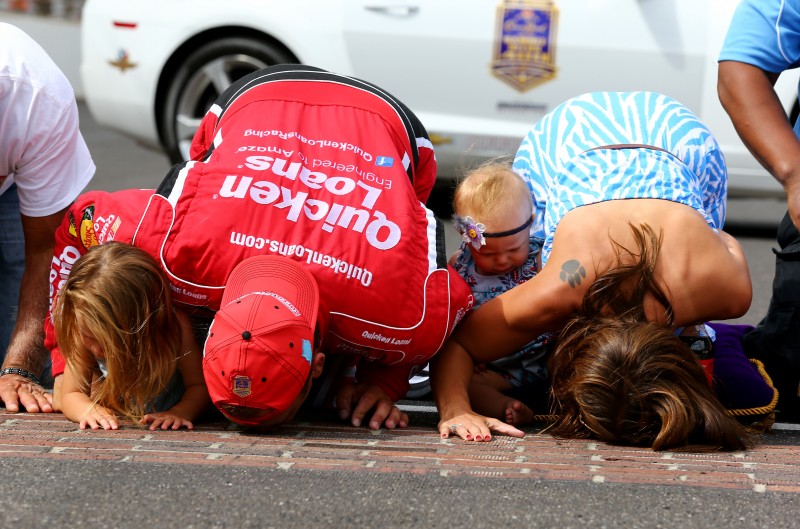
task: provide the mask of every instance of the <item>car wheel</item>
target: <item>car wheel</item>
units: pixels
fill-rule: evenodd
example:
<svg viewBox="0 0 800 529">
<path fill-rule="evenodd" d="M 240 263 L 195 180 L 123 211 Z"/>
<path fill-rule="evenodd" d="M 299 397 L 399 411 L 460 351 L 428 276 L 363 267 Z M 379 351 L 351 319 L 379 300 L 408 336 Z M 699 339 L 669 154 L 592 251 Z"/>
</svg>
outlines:
<svg viewBox="0 0 800 529">
<path fill-rule="evenodd" d="M 412 373 L 412 375 L 409 380 L 409 389 L 406 394 L 406 398 L 413 399 L 422 399 L 430 396 L 431 390 L 429 376 L 429 365 L 427 364 L 415 369 Z"/>
<path fill-rule="evenodd" d="M 192 138 L 206 112 L 222 92 L 238 79 L 261 68 L 277 64 L 298 62 L 288 52 L 278 47 L 250 38 L 228 37 L 206 43 L 188 55 L 178 68 L 168 85 L 164 107 L 159 118 L 162 146 L 173 163 L 178 163 L 188 159 Z"/>
</svg>

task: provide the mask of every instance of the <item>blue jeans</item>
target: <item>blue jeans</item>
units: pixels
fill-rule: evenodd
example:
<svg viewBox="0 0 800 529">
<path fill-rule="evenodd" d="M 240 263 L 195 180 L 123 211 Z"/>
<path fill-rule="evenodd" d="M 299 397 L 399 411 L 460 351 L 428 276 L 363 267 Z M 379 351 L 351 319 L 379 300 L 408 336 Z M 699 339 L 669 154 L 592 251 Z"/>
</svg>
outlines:
<svg viewBox="0 0 800 529">
<path fill-rule="evenodd" d="M 0 279 L 0 344 L 0 363 L 4 360 L 17 315 L 21 280 L 25 266 L 25 247 L 16 185 L 13 186 L 0 196 Z"/>
</svg>

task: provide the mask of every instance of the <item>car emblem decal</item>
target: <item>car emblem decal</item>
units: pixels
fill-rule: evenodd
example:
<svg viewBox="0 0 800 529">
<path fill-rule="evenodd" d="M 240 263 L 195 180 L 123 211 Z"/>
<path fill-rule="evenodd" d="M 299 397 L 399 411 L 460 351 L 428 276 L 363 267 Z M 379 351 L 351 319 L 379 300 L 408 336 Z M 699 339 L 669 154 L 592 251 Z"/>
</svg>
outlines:
<svg viewBox="0 0 800 529">
<path fill-rule="evenodd" d="M 449 136 L 444 135 L 433 132 L 429 133 L 429 139 L 433 145 L 438 145 L 453 144 L 453 138 Z"/>
<path fill-rule="evenodd" d="M 139 63 L 134 63 L 130 61 L 129 56 L 127 51 L 120 49 L 115 60 L 109 60 L 108 62 L 113 66 L 120 69 L 120 71 L 124 73 L 128 69 L 137 67 Z"/>
<path fill-rule="evenodd" d="M 519 91 L 523 92 L 554 78 L 556 74 L 555 59 L 558 10 L 551 0 L 505 0 L 498 8 L 497 23 L 493 59 L 491 67 L 493 75 L 510 85 Z"/>
</svg>

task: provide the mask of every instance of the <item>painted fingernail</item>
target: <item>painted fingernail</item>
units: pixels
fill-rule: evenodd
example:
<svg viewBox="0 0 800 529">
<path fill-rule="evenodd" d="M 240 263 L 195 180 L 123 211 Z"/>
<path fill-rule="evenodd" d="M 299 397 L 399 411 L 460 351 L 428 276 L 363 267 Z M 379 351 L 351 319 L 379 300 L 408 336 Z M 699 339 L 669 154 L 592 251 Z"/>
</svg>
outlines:
<svg viewBox="0 0 800 529">
<path fill-rule="evenodd" d="M 466 440 L 471 441 L 473 439 L 471 435 L 467 435 L 466 438 Z"/>
</svg>

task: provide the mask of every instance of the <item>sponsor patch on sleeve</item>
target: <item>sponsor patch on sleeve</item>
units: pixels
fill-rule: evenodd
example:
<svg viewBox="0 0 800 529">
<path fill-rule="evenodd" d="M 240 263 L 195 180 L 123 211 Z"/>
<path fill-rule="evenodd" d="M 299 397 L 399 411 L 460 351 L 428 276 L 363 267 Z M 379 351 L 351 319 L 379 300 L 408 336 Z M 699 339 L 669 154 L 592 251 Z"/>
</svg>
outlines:
<svg viewBox="0 0 800 529">
<path fill-rule="evenodd" d="M 70 235 L 78 239 L 78 235 L 76 226 L 76 222 L 74 216 L 71 211 L 68 212 L 69 226 L 68 231 Z"/>
<path fill-rule="evenodd" d="M 84 209 L 82 219 L 81 219 L 79 231 L 80 233 L 79 237 L 85 249 L 88 249 L 99 244 L 95 233 L 94 224 L 94 204 L 93 204 Z"/>
</svg>

